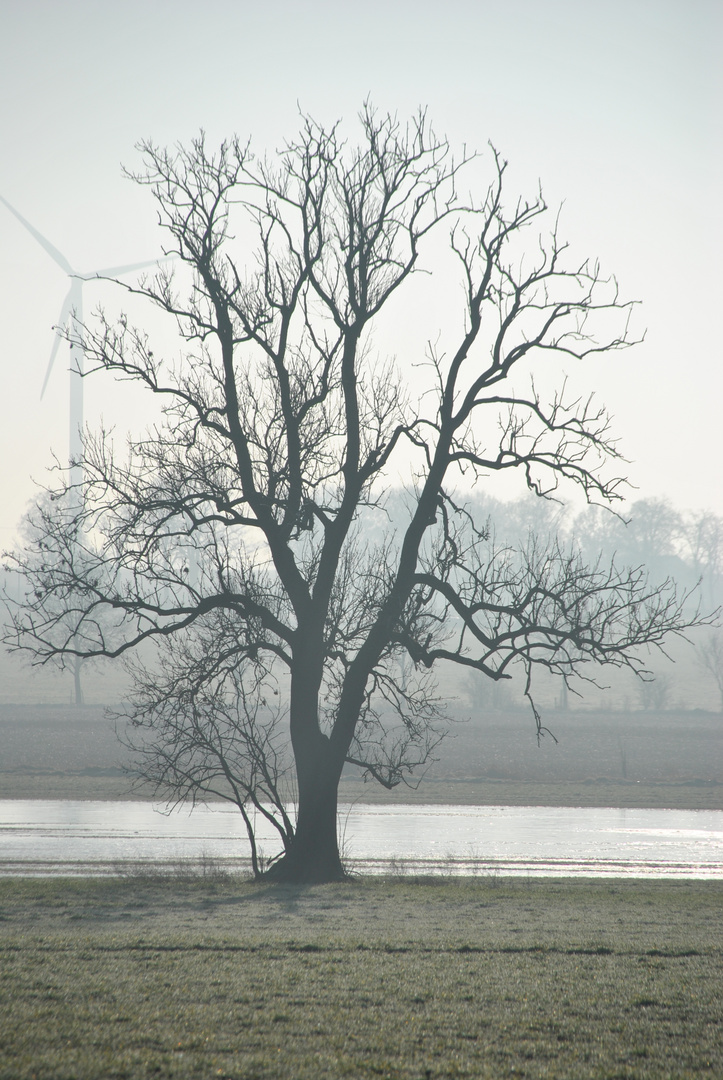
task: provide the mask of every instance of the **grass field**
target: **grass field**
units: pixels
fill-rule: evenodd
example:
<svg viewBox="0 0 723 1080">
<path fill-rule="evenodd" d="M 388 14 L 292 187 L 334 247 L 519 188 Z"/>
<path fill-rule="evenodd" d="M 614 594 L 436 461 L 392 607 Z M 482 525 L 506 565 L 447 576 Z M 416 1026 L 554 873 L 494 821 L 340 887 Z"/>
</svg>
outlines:
<svg viewBox="0 0 723 1080">
<path fill-rule="evenodd" d="M 0 1078 L 231 1077 L 235 1078 L 432 1077 L 674 1078 L 723 1076 L 723 984 L 721 973 L 723 884 L 715 882 L 523 881 L 506 879 L 364 880 L 343 885 L 297 889 L 254 885 L 230 879 L 0 879 Z"/>
</svg>

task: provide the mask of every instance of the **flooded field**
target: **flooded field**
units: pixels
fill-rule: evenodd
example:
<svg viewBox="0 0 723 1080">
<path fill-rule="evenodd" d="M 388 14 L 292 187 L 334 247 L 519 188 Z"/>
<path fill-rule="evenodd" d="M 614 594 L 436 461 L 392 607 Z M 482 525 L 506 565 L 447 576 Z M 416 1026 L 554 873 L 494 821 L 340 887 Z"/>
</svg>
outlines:
<svg viewBox="0 0 723 1080">
<path fill-rule="evenodd" d="M 638 876 L 649 877 L 723 878 L 723 811 L 436 805 L 353 805 L 340 808 L 340 838 L 345 859 L 353 872 L 370 873 Z M 241 871 L 248 868 L 248 845 L 239 813 L 221 804 L 166 814 L 147 801 L 3 800 L 0 804 L 0 874 L 105 874 L 134 872 L 137 868 L 206 870 L 210 867 Z M 278 850 L 273 835 L 259 827 L 260 841 L 268 857 Z"/>
</svg>

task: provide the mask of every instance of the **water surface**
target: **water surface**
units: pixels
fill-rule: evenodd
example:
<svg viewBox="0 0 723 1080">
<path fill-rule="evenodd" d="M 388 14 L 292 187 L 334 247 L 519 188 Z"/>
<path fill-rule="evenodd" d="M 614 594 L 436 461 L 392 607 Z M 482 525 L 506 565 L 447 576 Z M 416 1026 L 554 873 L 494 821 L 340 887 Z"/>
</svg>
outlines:
<svg viewBox="0 0 723 1080">
<path fill-rule="evenodd" d="M 723 811 L 420 805 L 357 805 L 340 807 L 340 839 L 349 867 L 362 873 L 469 873 L 723 878 Z M 220 865 L 229 869 L 248 868 L 248 842 L 239 812 L 222 804 L 165 814 L 159 806 L 140 801 L 4 800 L 0 802 L 0 874 L 112 873 L 126 872 L 138 864 L 159 869 Z M 259 826 L 259 838 L 267 855 L 279 850 L 269 826 Z"/>
</svg>

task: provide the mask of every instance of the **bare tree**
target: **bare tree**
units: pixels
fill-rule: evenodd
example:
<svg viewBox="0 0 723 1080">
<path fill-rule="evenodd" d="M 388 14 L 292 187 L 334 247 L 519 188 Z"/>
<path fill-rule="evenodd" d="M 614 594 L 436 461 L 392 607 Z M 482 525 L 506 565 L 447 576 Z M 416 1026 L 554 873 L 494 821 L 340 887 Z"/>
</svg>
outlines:
<svg viewBox="0 0 723 1080">
<path fill-rule="evenodd" d="M 262 662 L 238 665 L 234 640 L 234 624 L 221 609 L 192 632 L 184 631 L 159 641 L 153 669 L 136 657 L 129 667 L 134 677 L 134 689 L 124 708 L 113 712 L 120 738 L 133 752 L 137 783 L 152 785 L 157 794 L 177 803 L 215 798 L 233 803 L 240 810 L 249 838 L 253 876 L 261 877 L 266 861 L 257 843 L 257 819 L 271 824 L 282 844 L 282 851 L 288 850 L 295 830 L 287 805 L 295 790 L 290 775 L 290 757 L 283 729 L 284 713 L 272 674 Z"/>
<path fill-rule="evenodd" d="M 651 675 L 637 681 L 636 689 L 641 708 L 646 711 L 654 711 L 659 712 L 668 708 L 673 687 L 673 681 L 669 675 L 663 674 L 655 676 Z"/>
<path fill-rule="evenodd" d="M 687 523 L 686 537 L 687 541 L 688 555 L 696 572 L 701 576 L 702 592 L 706 603 L 715 608 L 721 603 L 723 575 L 723 518 L 709 511 L 705 511 L 692 515 Z"/>
<path fill-rule="evenodd" d="M 701 667 L 713 676 L 720 696 L 721 708 L 723 712 L 723 633 L 718 631 L 709 633 L 703 641 L 696 645 L 696 654 Z"/>
<path fill-rule="evenodd" d="M 676 566 L 678 570 L 684 570 L 684 565 L 678 559 L 686 534 L 685 526 L 681 515 L 667 500 L 655 499 L 640 499 L 625 507 L 624 516 L 611 514 L 603 507 L 586 507 L 575 519 L 574 532 L 584 552 L 614 552 L 625 562 L 640 563 L 652 568 Z"/>
<path fill-rule="evenodd" d="M 139 675 L 131 719 L 161 733 L 157 761 L 183 742 L 189 725 L 211 742 L 200 764 L 195 741 L 187 759 L 155 772 L 182 796 L 192 790 L 198 769 L 223 770 L 230 753 L 242 757 L 234 773 L 250 779 L 235 801 L 261 811 L 282 797 L 274 773 L 263 771 L 275 733 L 242 695 L 287 672 L 289 729 L 298 801 L 297 823 L 279 820 L 284 853 L 269 872 L 279 880 L 326 881 L 344 877 L 337 841 L 337 788 L 346 761 L 392 788 L 424 763 L 435 745 L 444 711 L 428 683 L 433 666 L 447 662 L 501 681 L 520 665 L 539 733 L 543 725 L 531 697 L 536 664 L 567 680 L 588 661 L 642 670 L 636 647 L 658 644 L 690 623 L 672 587 L 650 587 L 641 571 L 593 565 L 555 543 L 506 548 L 453 495 L 459 480 L 518 470 L 535 496 L 550 496 L 565 482 L 604 503 L 620 498 L 622 479 L 605 471 L 619 456 L 604 409 L 561 388 L 547 400 L 536 388 L 555 358 L 569 362 L 627 347 L 630 307 L 592 262 L 573 263 L 542 196 L 505 203 L 506 163 L 491 150 L 492 181 L 480 200 L 459 195 L 463 175 L 473 185 L 479 165 L 471 155 L 456 159 L 422 113 L 406 126 L 364 107 L 358 146 L 305 117 L 300 134 L 271 160 L 258 160 L 236 139 L 211 154 L 203 138 L 173 152 L 142 144 L 146 168 L 134 178 L 151 189 L 177 263 L 132 291 L 174 319 L 184 349 L 182 361 L 164 360 L 125 315 L 75 329 L 89 370 L 141 383 L 163 406 L 163 421 L 121 456 L 105 434 L 85 435 L 83 490 L 74 521 L 49 519 L 42 543 L 54 553 L 38 601 L 17 611 L 11 641 L 43 661 L 58 655 L 120 655 L 150 641 L 165 642 L 161 670 Z M 453 328 L 439 312 L 412 382 L 392 362 L 374 360 L 372 329 L 423 315 L 399 303 L 421 270 L 447 279 L 455 266 L 463 308 Z M 385 491 L 403 474 L 408 481 L 403 525 L 383 529 Z M 120 643 L 107 641 L 100 614 L 111 611 Z M 34 556 L 19 554 L 15 565 L 29 571 Z"/>
<path fill-rule="evenodd" d="M 44 492 L 22 520 L 19 531 L 25 554 L 22 573 L 16 575 L 12 597 L 6 596 L 11 608 L 34 609 L 41 612 L 62 647 L 47 659 L 61 671 L 68 671 L 72 675 L 75 706 L 82 706 L 85 700 L 82 682 L 83 669 L 101 658 L 94 649 L 97 638 L 94 632 L 88 640 L 81 635 L 75 640 L 79 612 L 72 609 L 71 588 L 58 589 L 58 574 L 62 574 L 64 566 L 70 561 L 78 578 L 82 577 L 83 552 L 80 548 L 72 559 L 70 549 L 75 545 L 77 536 L 76 507 L 68 506 L 67 493 Z M 63 539 L 57 546 L 45 543 L 50 531 Z M 113 632 L 105 618 L 106 639 Z M 85 647 L 90 647 L 92 653 L 86 654 Z"/>
</svg>

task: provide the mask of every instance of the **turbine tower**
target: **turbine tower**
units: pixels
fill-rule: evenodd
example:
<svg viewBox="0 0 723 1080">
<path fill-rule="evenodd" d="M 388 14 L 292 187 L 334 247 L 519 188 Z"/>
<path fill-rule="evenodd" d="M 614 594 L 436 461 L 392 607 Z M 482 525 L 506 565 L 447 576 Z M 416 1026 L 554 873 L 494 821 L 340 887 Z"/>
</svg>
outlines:
<svg viewBox="0 0 723 1080">
<path fill-rule="evenodd" d="M 66 326 L 71 315 L 78 324 L 82 324 L 82 292 L 84 283 L 89 280 L 110 277 L 115 277 L 157 264 L 159 259 L 139 263 L 100 269 L 85 273 L 76 272 L 62 253 L 56 248 L 23 217 L 4 197 L 0 196 L 0 200 L 20 222 L 53 260 L 70 277 L 70 287 L 62 305 L 56 328 L 57 333 L 54 341 L 40 395 L 43 398 L 61 341 L 60 333 Z M 82 481 L 83 380 L 84 358 L 82 350 L 75 344 L 70 345 L 69 428 L 69 452 L 70 484 L 76 488 Z"/>
</svg>

